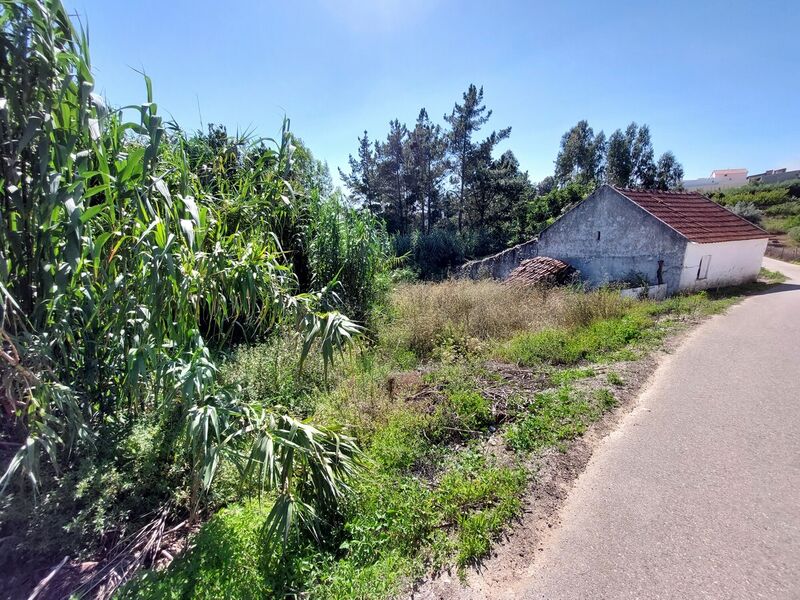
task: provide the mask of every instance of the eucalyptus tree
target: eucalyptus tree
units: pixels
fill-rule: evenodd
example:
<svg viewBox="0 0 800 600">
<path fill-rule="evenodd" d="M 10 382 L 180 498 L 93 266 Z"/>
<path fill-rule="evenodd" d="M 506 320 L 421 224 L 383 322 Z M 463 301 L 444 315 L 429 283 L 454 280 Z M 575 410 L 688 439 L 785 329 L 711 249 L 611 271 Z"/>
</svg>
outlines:
<svg viewBox="0 0 800 600">
<path fill-rule="evenodd" d="M 606 147 L 605 134 L 601 131 L 596 135 L 586 120 L 581 120 L 563 135 L 560 144 L 560 148 L 555 163 L 555 178 L 559 184 L 563 185 L 570 181 L 575 181 L 581 184 L 586 184 L 603 180 L 603 175 Z"/>
<path fill-rule="evenodd" d="M 667 190 L 681 188 L 684 175 L 683 167 L 677 160 L 675 156 L 671 151 L 667 151 L 660 156 L 656 165 L 656 180 L 655 185 L 658 189 Z"/>
</svg>

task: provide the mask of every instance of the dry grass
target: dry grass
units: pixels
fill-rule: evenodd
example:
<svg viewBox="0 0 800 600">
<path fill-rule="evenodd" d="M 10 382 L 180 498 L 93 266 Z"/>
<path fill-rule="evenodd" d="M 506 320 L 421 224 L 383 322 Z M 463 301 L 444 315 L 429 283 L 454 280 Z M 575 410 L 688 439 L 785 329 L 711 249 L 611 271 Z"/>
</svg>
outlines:
<svg viewBox="0 0 800 600">
<path fill-rule="evenodd" d="M 617 292 L 607 290 L 587 292 L 558 288 L 508 286 L 494 281 L 453 280 L 440 283 L 421 283 L 405 285 L 397 288 L 392 297 L 393 320 L 382 334 L 383 343 L 411 350 L 419 357 L 428 357 L 438 345 L 449 342 L 468 344 L 470 340 L 483 340 L 503 341 L 523 331 L 536 331 L 550 327 L 575 327 L 589 324 L 597 320 L 622 316 L 630 307 L 631 301 L 621 298 Z"/>
</svg>

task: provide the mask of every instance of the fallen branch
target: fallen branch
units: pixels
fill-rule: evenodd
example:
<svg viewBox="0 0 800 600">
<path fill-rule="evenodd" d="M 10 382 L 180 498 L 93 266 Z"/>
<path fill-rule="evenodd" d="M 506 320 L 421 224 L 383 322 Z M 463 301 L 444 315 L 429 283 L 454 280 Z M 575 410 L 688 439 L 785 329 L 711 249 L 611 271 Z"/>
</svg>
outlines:
<svg viewBox="0 0 800 600">
<path fill-rule="evenodd" d="M 34 600 L 42 591 L 61 569 L 67 562 L 69 557 L 65 556 L 59 564 L 43 579 L 37 585 L 29 596 L 27 600 Z"/>
</svg>

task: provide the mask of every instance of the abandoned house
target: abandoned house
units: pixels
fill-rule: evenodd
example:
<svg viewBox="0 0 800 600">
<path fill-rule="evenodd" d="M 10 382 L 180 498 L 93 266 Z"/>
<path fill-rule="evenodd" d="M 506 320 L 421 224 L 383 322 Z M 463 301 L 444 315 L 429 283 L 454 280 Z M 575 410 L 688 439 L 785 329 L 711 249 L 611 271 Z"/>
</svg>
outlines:
<svg viewBox="0 0 800 600">
<path fill-rule="evenodd" d="M 540 233 L 538 238 L 490 257 L 465 264 L 460 268 L 459 275 L 474 278 L 484 276 L 505 279 L 523 260 L 538 256 L 550 257 L 566 263 L 578 271 L 582 280 L 594 286 L 615 282 L 640 282 L 649 286 L 659 286 L 665 294 L 740 284 L 754 280 L 759 272 L 769 236 L 765 231 L 698 193 L 651 190 L 632 190 L 603 185 Z"/>
</svg>

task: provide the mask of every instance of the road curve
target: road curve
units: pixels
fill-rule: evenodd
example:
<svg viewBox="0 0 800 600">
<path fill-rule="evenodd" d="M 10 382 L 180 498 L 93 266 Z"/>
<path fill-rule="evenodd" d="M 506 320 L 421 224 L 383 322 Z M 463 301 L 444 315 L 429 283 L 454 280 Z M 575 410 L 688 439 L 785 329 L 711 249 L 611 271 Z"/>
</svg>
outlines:
<svg viewBox="0 0 800 600">
<path fill-rule="evenodd" d="M 518 598 L 535 599 L 715 599 L 738 598 L 800 599 L 800 267 L 764 258 L 766 268 L 783 271 L 791 280 L 753 297 L 699 326 L 672 356 L 661 365 L 637 406 L 599 447 L 567 499 L 561 513 L 561 525 L 552 532 L 534 566 L 530 580 L 520 582 Z"/>
</svg>

